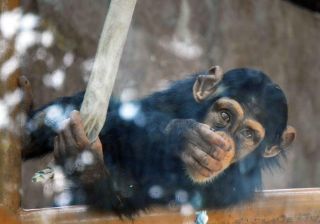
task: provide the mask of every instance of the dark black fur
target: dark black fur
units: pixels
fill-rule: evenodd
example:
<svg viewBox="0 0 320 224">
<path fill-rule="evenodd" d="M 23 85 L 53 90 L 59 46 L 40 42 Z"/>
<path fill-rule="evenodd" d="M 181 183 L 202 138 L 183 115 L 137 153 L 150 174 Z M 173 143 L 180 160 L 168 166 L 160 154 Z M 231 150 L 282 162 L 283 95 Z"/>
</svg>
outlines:
<svg viewBox="0 0 320 224">
<path fill-rule="evenodd" d="M 214 98 L 199 105 L 194 99 L 192 93 L 192 88 L 198 74 L 193 75 L 184 80 L 175 82 L 166 90 L 155 93 L 143 99 L 131 102 L 138 107 L 139 111 L 134 118 L 128 120 L 124 119 L 118 114 L 122 104 L 114 100 L 110 104 L 106 123 L 100 135 L 104 150 L 105 164 L 111 175 L 88 189 L 81 189 L 81 183 L 77 193 L 90 192 L 86 197 L 86 202 L 100 208 L 108 210 L 114 210 L 122 214 L 131 214 L 136 211 L 147 208 L 153 204 L 182 204 L 189 203 L 197 209 L 208 207 L 219 208 L 251 198 L 255 190 L 261 188 L 261 171 L 267 161 L 260 155 L 265 147 L 275 143 L 279 143 L 281 135 L 287 124 L 287 104 L 283 92 L 265 75 L 259 71 L 248 69 L 236 69 L 226 73 L 220 85 L 225 86 L 224 91 Z M 235 99 L 243 105 L 247 113 L 249 113 L 262 123 L 266 129 L 266 137 L 257 150 L 244 159 L 229 167 L 211 183 L 200 185 L 192 182 L 186 174 L 182 163 L 178 156 L 183 148 L 183 141 L 182 134 L 186 128 L 191 127 L 187 122 L 169 133 L 164 132 L 168 123 L 173 119 L 191 119 L 201 122 L 213 102 L 224 95 Z M 28 158 L 52 151 L 52 138 L 55 134 L 53 129 L 46 125 L 38 129 L 30 131 L 32 137 L 33 151 L 26 151 L 23 157 Z M 83 97 L 82 93 L 75 96 L 62 98 L 36 111 L 32 116 L 29 122 L 29 127 L 32 126 L 33 117 L 41 111 L 51 105 L 59 105 L 64 108 L 71 104 L 76 110 L 80 107 Z M 150 192 L 154 191 L 156 197 L 150 197 Z M 178 196 L 187 194 L 188 198 Z M 75 199 L 79 198 L 75 192 Z M 162 191 L 157 193 L 157 189 Z"/>
</svg>

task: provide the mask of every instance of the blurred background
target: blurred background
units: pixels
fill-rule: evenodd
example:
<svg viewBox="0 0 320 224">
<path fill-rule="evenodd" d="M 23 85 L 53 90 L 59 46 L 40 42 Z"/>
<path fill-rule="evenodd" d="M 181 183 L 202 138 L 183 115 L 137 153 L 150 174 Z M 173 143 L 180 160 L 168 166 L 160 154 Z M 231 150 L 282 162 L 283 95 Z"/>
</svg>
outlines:
<svg viewBox="0 0 320 224">
<path fill-rule="evenodd" d="M 287 94 L 289 105 L 289 123 L 298 130 L 297 140 L 287 153 L 287 158 L 281 161 L 282 167 L 272 171 L 264 170 L 264 189 L 308 187 L 320 187 L 320 150 L 318 149 L 320 128 L 320 102 L 317 98 L 320 93 L 320 2 L 316 0 L 203 0 L 138 0 L 133 19 L 121 61 L 120 67 L 113 94 L 125 100 L 139 98 L 163 88 L 172 80 L 181 79 L 192 73 L 207 69 L 213 65 L 220 65 L 225 71 L 239 67 L 250 67 L 262 70 L 270 76 Z M 4 78 L 13 70 L 19 67 L 22 74 L 28 78 L 33 85 L 35 108 L 60 96 L 71 95 L 85 88 L 91 69 L 109 2 L 104 0 L 20 0 L 20 7 L 12 11 L 4 11 L 0 16 L 0 56 L 9 47 L 15 51 L 12 57 L 2 63 L 0 78 Z M 23 207 L 30 208 L 48 206 L 49 198 L 39 195 L 42 188 L 31 183 L 31 177 L 36 171 L 45 167 L 49 157 L 37 161 L 31 160 L 23 164 Z"/>
</svg>

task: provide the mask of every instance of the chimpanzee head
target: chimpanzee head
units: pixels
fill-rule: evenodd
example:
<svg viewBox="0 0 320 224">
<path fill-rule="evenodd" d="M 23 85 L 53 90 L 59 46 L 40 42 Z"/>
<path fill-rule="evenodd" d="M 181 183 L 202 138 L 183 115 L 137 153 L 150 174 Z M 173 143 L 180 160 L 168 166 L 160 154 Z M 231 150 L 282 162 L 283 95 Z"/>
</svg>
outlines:
<svg viewBox="0 0 320 224">
<path fill-rule="evenodd" d="M 255 153 L 261 158 L 268 158 L 275 157 L 290 145 L 295 138 L 296 133 L 294 128 L 287 125 L 288 114 L 287 101 L 285 95 L 278 85 L 274 84 L 265 74 L 260 71 L 244 68 L 231 70 L 224 74 L 219 66 L 215 66 L 210 69 L 206 75 L 199 75 L 193 87 L 193 93 L 195 100 L 199 103 L 208 104 L 208 110 L 203 122 L 211 127 L 213 131 L 221 135 L 228 142 L 230 149 L 229 157 L 224 162 L 224 167 L 217 173 L 212 175 L 208 180 L 212 179 L 233 163 L 242 159 L 251 153 Z M 199 180 L 192 178 L 198 182 L 209 181 L 207 180 Z"/>
</svg>

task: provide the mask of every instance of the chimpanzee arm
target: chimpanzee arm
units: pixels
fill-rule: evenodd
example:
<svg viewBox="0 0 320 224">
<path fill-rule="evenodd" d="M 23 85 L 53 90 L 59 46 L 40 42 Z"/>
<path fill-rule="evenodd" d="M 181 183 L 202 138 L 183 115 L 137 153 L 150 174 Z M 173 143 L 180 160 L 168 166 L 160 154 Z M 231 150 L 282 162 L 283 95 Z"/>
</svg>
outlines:
<svg viewBox="0 0 320 224">
<path fill-rule="evenodd" d="M 140 210 L 145 208 L 143 201 L 139 202 L 135 197 L 140 197 L 138 194 L 131 197 L 125 197 L 116 187 L 117 184 L 110 174 L 108 169 L 103 160 L 102 146 L 98 138 L 94 143 L 90 144 L 88 139 L 85 134 L 79 112 L 71 112 L 70 120 L 54 140 L 54 154 L 56 161 L 63 169 L 68 178 L 75 183 L 73 189 L 74 203 L 83 202 L 89 205 L 93 208 L 104 210 L 111 210 L 120 215 L 125 215 L 130 216 Z M 85 198 L 85 201 L 76 201 L 80 198 Z"/>
<path fill-rule="evenodd" d="M 53 140 L 61 128 L 60 123 L 65 119 L 69 117 L 71 111 L 79 109 L 83 98 L 83 91 L 71 97 L 66 97 L 60 98 L 32 112 L 26 123 L 25 127 L 26 135 L 25 144 L 22 151 L 22 157 L 25 159 L 40 156 L 49 152 L 53 151 Z"/>
</svg>

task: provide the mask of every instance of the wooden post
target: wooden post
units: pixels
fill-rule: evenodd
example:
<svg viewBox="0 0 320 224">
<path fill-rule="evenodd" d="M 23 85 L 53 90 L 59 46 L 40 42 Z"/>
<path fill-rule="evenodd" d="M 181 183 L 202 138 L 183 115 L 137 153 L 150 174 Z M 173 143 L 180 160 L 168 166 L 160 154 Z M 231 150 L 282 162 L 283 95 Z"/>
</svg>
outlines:
<svg viewBox="0 0 320 224">
<path fill-rule="evenodd" d="M 280 224 L 292 223 L 293 224 L 313 224 L 320 223 L 320 189 L 295 189 L 263 191 L 256 194 L 256 200 L 245 202 L 241 204 L 224 209 L 212 210 L 207 210 L 209 218 L 209 223 L 222 223 L 226 224 L 239 223 L 254 224 L 258 223 L 269 224 L 273 223 Z M 138 224 L 155 224 L 170 223 L 174 224 L 183 223 L 194 223 L 195 217 L 195 212 L 186 216 L 181 214 L 179 208 L 157 208 L 149 209 L 146 214 L 141 214 L 132 221 L 127 219 L 122 220 L 109 213 L 98 213 L 90 211 L 85 206 L 71 206 L 73 207 L 40 209 L 36 209 L 21 211 L 20 216 L 22 223 L 26 224 L 43 223 L 77 223 L 114 224 L 129 224 L 133 223 Z"/>
<path fill-rule="evenodd" d="M 17 119 L 18 110 L 14 109 L 12 113 L 10 113 L 10 121 L 8 127 L 0 128 L 0 203 L 4 206 L 9 208 L 10 210 L 15 211 L 20 207 L 20 193 L 19 195 L 21 180 L 21 146 L 19 137 L 19 133 L 16 132 L 18 126 L 20 126 L 19 122 Z M 11 93 L 17 88 L 18 84 L 18 71 L 10 76 L 8 80 L 4 82 L 0 80 L 0 100 L 2 100 L 6 95 Z M 11 131 L 11 128 L 16 129 Z"/>
<path fill-rule="evenodd" d="M 18 87 L 19 70 L 15 70 L 4 80 L 0 78 L 0 113 L 4 116 L 6 110 L 10 117 L 8 125 L 4 126 L 0 126 L 0 204 L 12 211 L 16 212 L 20 207 L 20 192 L 19 194 L 21 183 L 21 146 L 19 137 L 20 123 L 18 119 L 19 109 L 19 105 L 7 107 L 6 101 L 4 99 L 14 92 Z M 7 51 L 0 55 L 0 69 L 4 63 L 14 55 L 14 41 L 12 40 L 7 42 Z M 6 10 L 11 10 L 18 6 L 20 2 L 18 0 L 10 1 L 1 0 L 1 13 Z"/>
</svg>

